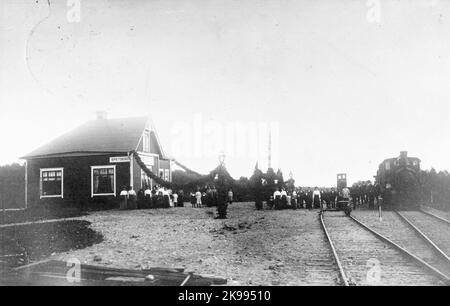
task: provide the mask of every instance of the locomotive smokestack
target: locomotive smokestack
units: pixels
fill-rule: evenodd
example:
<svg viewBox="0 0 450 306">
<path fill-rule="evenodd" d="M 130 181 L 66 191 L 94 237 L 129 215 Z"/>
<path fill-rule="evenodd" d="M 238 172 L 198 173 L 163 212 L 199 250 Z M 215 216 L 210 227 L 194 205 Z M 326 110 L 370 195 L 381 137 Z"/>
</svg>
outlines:
<svg viewBox="0 0 450 306">
<path fill-rule="evenodd" d="M 401 151 L 400 154 L 400 158 L 402 159 L 406 159 L 408 156 L 408 152 L 406 151 Z"/>
</svg>

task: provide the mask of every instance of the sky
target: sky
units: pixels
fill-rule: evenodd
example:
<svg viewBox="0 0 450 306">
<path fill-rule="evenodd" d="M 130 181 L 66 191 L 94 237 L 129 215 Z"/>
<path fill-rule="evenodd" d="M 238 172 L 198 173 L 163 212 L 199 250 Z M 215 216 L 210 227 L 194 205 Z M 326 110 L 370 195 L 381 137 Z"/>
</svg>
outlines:
<svg viewBox="0 0 450 306">
<path fill-rule="evenodd" d="M 217 165 L 219 153 L 225 151 L 227 167 L 233 177 L 250 176 L 257 162 L 260 168 L 267 169 L 268 131 L 272 131 L 272 167 L 282 169 L 286 179 L 291 172 L 298 185 L 334 186 L 337 172 L 347 173 L 349 182 L 372 179 L 382 159 L 398 156 L 400 151 L 405 150 L 422 160 L 422 168 L 450 169 L 450 106 L 449 102 L 450 58 L 450 1 L 330 0 L 317 1 L 283 0 L 179 0 L 150 1 L 128 0 L 2 0 L 0 4 L 0 133 L 2 145 L 0 164 L 10 163 L 43 144 L 89 120 L 95 119 L 95 111 L 106 110 L 110 118 L 151 114 L 165 152 L 198 172 L 207 173 Z"/>
</svg>

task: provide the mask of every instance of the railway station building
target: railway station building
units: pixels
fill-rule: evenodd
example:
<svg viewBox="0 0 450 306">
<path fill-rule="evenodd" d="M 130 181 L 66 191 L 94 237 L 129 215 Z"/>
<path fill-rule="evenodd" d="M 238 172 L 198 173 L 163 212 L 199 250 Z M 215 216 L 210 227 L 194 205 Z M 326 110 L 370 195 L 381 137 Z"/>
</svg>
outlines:
<svg viewBox="0 0 450 306">
<path fill-rule="evenodd" d="M 25 160 L 25 189 L 26 207 L 44 206 L 50 208 L 56 206 L 87 208 L 108 208 L 117 207 L 120 193 L 123 189 L 132 187 L 136 191 L 154 186 L 154 182 L 140 167 L 136 161 L 134 154 L 138 154 L 141 160 L 154 174 L 167 181 L 172 181 L 171 162 L 164 152 L 153 124 L 151 117 L 143 117 L 108 119 L 105 112 L 98 112 L 96 120 L 89 121 L 21 158 Z"/>
</svg>

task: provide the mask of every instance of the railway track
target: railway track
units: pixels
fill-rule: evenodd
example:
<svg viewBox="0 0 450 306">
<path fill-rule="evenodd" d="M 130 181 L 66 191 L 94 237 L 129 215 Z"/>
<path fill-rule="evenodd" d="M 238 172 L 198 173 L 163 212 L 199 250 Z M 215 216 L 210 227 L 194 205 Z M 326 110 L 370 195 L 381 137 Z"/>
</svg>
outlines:
<svg viewBox="0 0 450 306">
<path fill-rule="evenodd" d="M 323 212 L 320 212 L 319 216 L 322 228 L 323 229 L 329 243 L 335 260 L 338 267 L 340 278 L 341 281 L 344 286 L 349 286 L 349 283 L 348 278 L 345 272 L 336 250 L 333 242 L 329 234 L 323 218 Z"/>
<path fill-rule="evenodd" d="M 359 212 L 355 212 L 356 218 L 387 238 L 405 249 L 444 274 L 448 277 L 450 276 L 450 260 L 446 254 L 440 249 L 432 239 L 409 220 L 405 215 L 405 212 L 386 211 L 384 215 L 382 223 L 374 214 L 370 214 Z M 450 235 L 450 227 L 448 227 L 446 235 Z M 435 223 L 439 223 L 439 221 L 431 220 Z M 443 235 L 445 235 L 445 231 L 443 231 Z"/>
<path fill-rule="evenodd" d="M 374 230 L 352 217 L 347 217 L 341 212 L 327 212 L 326 219 L 323 213 L 320 214 L 320 220 L 326 236 L 329 242 L 339 270 L 342 285 L 450 285 L 450 280 L 444 273 Z"/>
<path fill-rule="evenodd" d="M 402 212 L 396 212 L 410 227 L 414 229 L 417 234 L 423 237 L 432 248 L 443 258 L 447 261 L 447 265 L 450 265 L 450 260 L 449 256 L 450 252 L 450 223 L 440 222 L 440 220 L 435 218 L 435 217 L 421 211 L 406 211 Z"/>
<path fill-rule="evenodd" d="M 434 213 L 420 209 L 420 213 L 421 211 L 422 213 L 430 216 L 448 225 L 450 225 L 450 221 L 447 219 Z"/>
</svg>

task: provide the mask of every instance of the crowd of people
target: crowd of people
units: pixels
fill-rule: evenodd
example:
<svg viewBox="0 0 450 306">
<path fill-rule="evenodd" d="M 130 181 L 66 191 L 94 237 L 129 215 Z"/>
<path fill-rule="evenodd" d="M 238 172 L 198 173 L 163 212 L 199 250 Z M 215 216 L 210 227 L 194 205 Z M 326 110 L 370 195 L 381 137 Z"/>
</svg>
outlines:
<svg viewBox="0 0 450 306">
<path fill-rule="evenodd" d="M 276 189 L 267 202 L 268 209 L 285 209 L 290 208 L 294 209 L 303 208 L 309 209 L 316 208 L 320 208 L 325 206 L 328 208 L 336 208 L 336 204 L 339 196 L 339 194 L 335 188 L 325 188 L 319 189 L 318 187 L 312 188 L 305 188 L 299 187 L 289 191 L 284 188 L 280 188 Z"/>
<path fill-rule="evenodd" d="M 338 203 L 350 201 L 354 209 L 355 208 L 367 204 L 369 209 L 373 209 L 376 203 L 380 203 L 380 189 L 378 185 L 374 185 L 369 181 L 357 183 L 350 188 L 343 188 L 339 190 L 333 187 L 329 188 L 309 187 L 299 187 L 288 190 L 285 188 L 277 188 L 267 201 L 268 209 L 288 209 L 286 208 L 296 209 L 303 208 L 308 209 L 321 208 L 334 209 L 338 208 Z"/>
<path fill-rule="evenodd" d="M 221 196 L 215 186 L 206 186 L 203 188 L 198 188 L 187 196 L 186 197 L 183 190 L 176 191 L 159 185 L 156 185 L 151 188 L 140 189 L 137 193 L 129 185 L 128 187 L 124 186 L 120 194 L 121 199 L 120 204 L 120 209 L 143 209 L 160 208 L 183 207 L 189 198 L 192 208 L 201 208 L 205 206 L 211 207 L 216 205 L 218 208 L 218 218 L 226 218 L 226 211 L 229 204 L 232 204 L 233 200 L 233 191 L 230 187 L 226 192 L 225 196 Z"/>
<path fill-rule="evenodd" d="M 184 206 L 184 194 L 183 190 L 175 191 L 174 190 L 157 185 L 156 185 L 151 188 L 149 187 L 141 189 L 136 193 L 132 187 L 124 187 L 120 194 L 121 198 L 120 209 L 138 209 L 161 208 L 180 207 Z"/>
<path fill-rule="evenodd" d="M 336 208 L 340 198 L 351 198 L 352 204 L 354 208 L 360 205 L 368 204 L 368 208 L 374 208 L 375 203 L 379 201 L 380 191 L 379 186 L 373 184 L 369 181 L 354 184 L 350 189 L 350 195 L 344 195 L 342 190 L 338 191 L 336 188 L 300 187 L 292 188 L 290 191 L 285 188 L 277 188 L 267 201 L 267 205 L 268 209 L 304 208 L 308 209 L 319 208 L 327 208 L 332 209 Z M 121 196 L 126 199 L 127 204 L 120 207 L 126 209 L 162 208 L 179 207 L 184 207 L 185 202 L 190 201 L 192 207 L 195 208 L 218 206 L 219 200 L 219 193 L 214 185 L 205 186 L 191 191 L 187 196 L 183 190 L 177 191 L 157 185 L 150 187 L 140 190 L 136 193 L 131 187 L 122 189 Z M 230 205 L 233 201 L 233 191 L 230 187 L 226 192 L 226 203 Z"/>
<path fill-rule="evenodd" d="M 370 181 L 365 181 L 353 184 L 351 188 L 351 196 L 354 208 L 360 205 L 368 204 L 369 209 L 373 209 L 376 203 L 378 204 L 380 202 L 381 190 L 379 184 L 374 184 Z"/>
<path fill-rule="evenodd" d="M 284 187 L 276 188 L 269 198 L 260 197 L 265 192 L 260 188 L 255 190 L 255 199 L 256 209 L 260 210 L 264 208 L 263 202 L 266 202 L 267 209 L 315 209 L 319 208 L 336 209 L 339 203 L 348 201 L 354 210 L 355 209 L 366 204 L 369 209 L 373 209 L 383 201 L 387 206 L 389 203 L 389 192 L 382 193 L 380 186 L 369 181 L 361 181 L 354 184 L 349 188 L 290 187 L 292 188 Z M 120 195 L 125 201 L 121 201 L 121 209 L 128 209 L 162 208 L 179 207 L 184 207 L 186 202 L 190 202 L 192 208 L 211 207 L 215 206 L 218 207 L 219 216 L 226 217 L 226 212 L 227 206 L 233 202 L 234 197 L 232 188 L 223 189 L 220 193 L 214 185 L 206 185 L 201 188 L 198 187 L 188 193 L 182 190 L 174 190 L 156 185 L 151 188 L 149 187 L 140 190 L 136 193 L 131 187 L 124 188 Z"/>
<path fill-rule="evenodd" d="M 232 188 L 230 188 L 221 192 L 218 191 L 215 186 L 205 186 L 203 189 L 197 188 L 197 190 L 190 193 L 190 199 L 192 207 L 196 208 L 200 208 L 205 205 L 209 207 L 217 206 L 217 210 L 218 214 L 216 218 L 221 219 L 225 219 L 227 214 L 227 209 L 229 204 L 232 204 L 233 200 L 233 192 Z"/>
<path fill-rule="evenodd" d="M 190 202 L 193 208 L 200 208 L 206 205 L 207 207 L 216 206 L 217 206 L 218 200 L 218 192 L 215 186 L 206 186 L 203 188 L 197 188 L 197 189 L 190 192 Z"/>
</svg>

